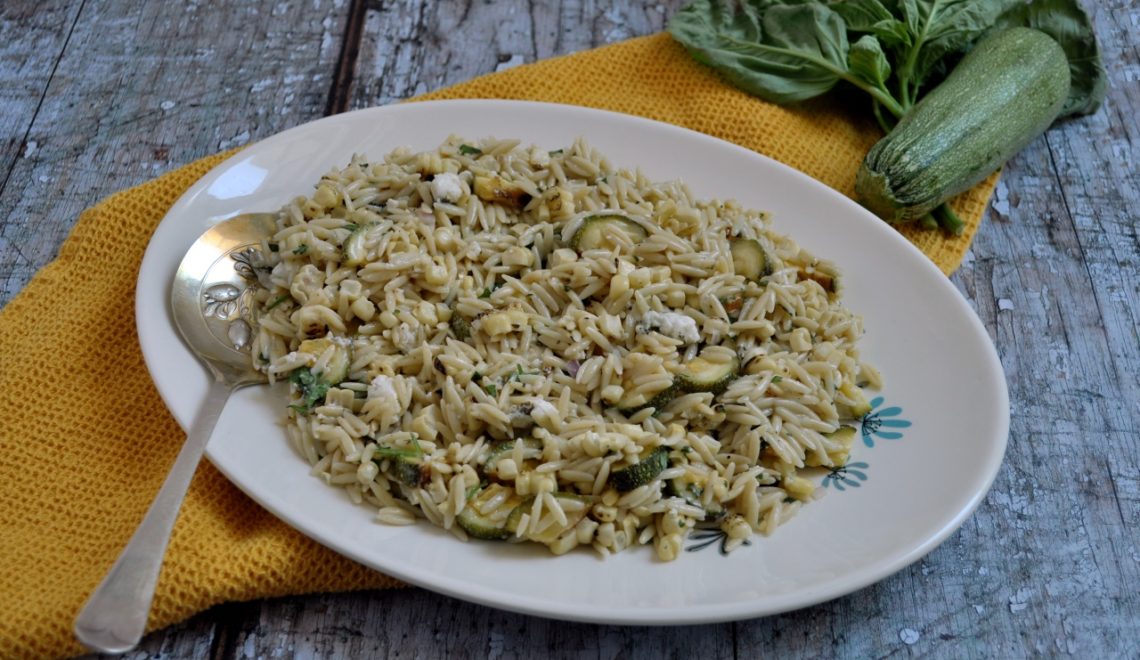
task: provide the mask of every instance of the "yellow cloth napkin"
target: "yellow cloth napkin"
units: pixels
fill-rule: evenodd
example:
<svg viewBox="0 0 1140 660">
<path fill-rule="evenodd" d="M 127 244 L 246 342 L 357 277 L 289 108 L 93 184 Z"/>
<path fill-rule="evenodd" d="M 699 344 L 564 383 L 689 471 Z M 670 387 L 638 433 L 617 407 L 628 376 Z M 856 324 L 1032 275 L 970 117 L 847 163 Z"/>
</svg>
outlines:
<svg viewBox="0 0 1140 660">
<path fill-rule="evenodd" d="M 82 652 L 71 633 L 72 619 L 131 535 L 162 482 L 184 436 L 155 391 L 138 348 L 133 309 L 136 272 L 150 236 L 170 205 L 196 180 L 222 160 L 225 154 L 206 158 L 108 198 L 83 213 L 59 254 L 0 314 L 0 644 L 0 657 L 53 656 Z M 880 135 L 872 122 L 830 98 L 791 109 L 773 106 L 739 92 L 690 59 L 681 47 L 662 34 L 508 70 L 421 97 L 527 99 L 583 105 L 635 114 L 695 129 L 774 157 L 850 195 L 860 158 Z M 202 465 L 193 481 L 171 541 L 153 605 L 148 629 L 164 627 L 220 602 L 302 593 L 399 586 L 398 582 L 337 555 L 296 532 L 253 503 L 209 464 Z M 957 239 L 935 232 L 907 232 L 907 236 L 947 273 L 957 267 L 978 225 L 996 176 L 955 203 L 969 229 Z"/>
</svg>

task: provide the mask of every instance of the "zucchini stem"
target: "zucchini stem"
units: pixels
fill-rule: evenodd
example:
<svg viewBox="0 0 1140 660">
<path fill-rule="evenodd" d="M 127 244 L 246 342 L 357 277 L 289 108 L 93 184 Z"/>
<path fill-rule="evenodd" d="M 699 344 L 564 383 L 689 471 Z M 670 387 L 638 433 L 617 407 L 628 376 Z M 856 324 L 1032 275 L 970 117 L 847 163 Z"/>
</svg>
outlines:
<svg viewBox="0 0 1140 660">
<path fill-rule="evenodd" d="M 954 211 L 947 203 L 942 203 L 931 212 L 940 227 L 948 232 L 956 236 L 961 234 L 965 228 L 965 223 Z"/>
<path fill-rule="evenodd" d="M 893 125 L 884 116 L 882 112 L 882 107 L 878 100 L 873 99 L 872 102 L 873 113 L 878 123 L 884 132 L 889 134 L 893 127 Z"/>
</svg>

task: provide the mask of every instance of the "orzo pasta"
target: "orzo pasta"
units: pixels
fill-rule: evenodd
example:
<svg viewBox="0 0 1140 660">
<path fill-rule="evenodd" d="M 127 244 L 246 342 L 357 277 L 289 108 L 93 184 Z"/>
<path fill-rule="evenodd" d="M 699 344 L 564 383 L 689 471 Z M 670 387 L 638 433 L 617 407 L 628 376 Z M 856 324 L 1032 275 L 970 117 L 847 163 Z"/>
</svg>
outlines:
<svg viewBox="0 0 1140 660">
<path fill-rule="evenodd" d="M 272 377 L 291 381 L 287 436 L 320 477 L 376 510 L 382 524 L 410 524 L 423 517 L 463 538 L 536 541 L 559 554 L 584 544 L 604 554 L 651 542 L 662 560 L 674 559 L 694 526 L 718 525 L 732 546 L 774 529 L 815 496 L 816 488 L 801 470 L 845 463 L 855 430 L 842 424 L 868 409 L 860 385 L 878 386 L 878 374 L 859 359 L 860 318 L 840 304 L 839 272 L 771 230 L 765 215 L 729 201 L 700 201 L 680 182 L 654 183 L 637 171 L 617 169 L 582 140 L 555 152 L 496 138 L 467 143 L 453 136 L 433 152 L 394 151 L 380 162 L 358 156 L 280 211 L 277 234 L 264 247 L 272 269 L 263 292 L 253 360 Z"/>
</svg>

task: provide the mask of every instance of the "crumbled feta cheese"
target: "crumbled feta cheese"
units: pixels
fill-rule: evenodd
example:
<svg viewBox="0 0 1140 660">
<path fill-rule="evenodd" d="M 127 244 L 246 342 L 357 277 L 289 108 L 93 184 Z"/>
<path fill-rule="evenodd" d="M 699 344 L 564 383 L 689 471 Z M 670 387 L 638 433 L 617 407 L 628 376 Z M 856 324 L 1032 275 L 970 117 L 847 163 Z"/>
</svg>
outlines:
<svg viewBox="0 0 1140 660">
<path fill-rule="evenodd" d="M 413 350 L 418 347 L 416 333 L 414 329 L 406 323 L 402 323 L 394 330 L 394 344 L 403 351 L 407 352 Z"/>
<path fill-rule="evenodd" d="M 647 311 L 643 317 L 643 322 L 647 325 L 656 329 L 663 334 L 683 341 L 687 343 L 696 343 L 701 339 L 696 322 L 693 318 L 677 312 L 665 312 Z"/>
<path fill-rule="evenodd" d="M 532 406 L 532 417 L 539 415 L 554 418 L 558 415 L 558 411 L 556 407 L 545 399 L 539 398 L 533 398 L 530 402 Z"/>
<path fill-rule="evenodd" d="M 435 201 L 444 202 L 456 202 L 462 197 L 463 193 L 462 182 L 458 175 L 449 172 L 435 175 L 430 183 L 430 190 Z"/>
<path fill-rule="evenodd" d="M 384 375 L 377 375 L 370 383 L 368 387 L 368 398 L 374 398 L 392 400 L 396 400 L 397 395 L 393 386 L 393 381 L 391 377 Z"/>
<path fill-rule="evenodd" d="M 545 167 L 549 165 L 550 161 L 550 157 L 548 152 L 536 146 L 531 151 L 529 157 L 531 162 L 538 167 Z"/>
</svg>

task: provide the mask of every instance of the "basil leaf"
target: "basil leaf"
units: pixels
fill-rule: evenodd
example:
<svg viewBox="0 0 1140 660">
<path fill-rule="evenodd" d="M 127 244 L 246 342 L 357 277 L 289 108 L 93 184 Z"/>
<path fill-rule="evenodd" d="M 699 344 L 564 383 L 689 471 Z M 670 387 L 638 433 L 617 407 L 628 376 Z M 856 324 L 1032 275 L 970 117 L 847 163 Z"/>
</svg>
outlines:
<svg viewBox="0 0 1140 660">
<path fill-rule="evenodd" d="M 856 43 L 851 46 L 848 57 L 848 64 L 851 74 L 857 76 L 873 86 L 884 87 L 891 72 L 891 68 L 878 40 L 874 35 L 864 35 Z"/>
<path fill-rule="evenodd" d="M 1002 30 L 1018 26 L 1035 28 L 1053 37 L 1061 46 L 1068 58 L 1071 78 L 1071 90 L 1060 116 L 1091 114 L 1099 108 L 1106 94 L 1107 78 L 1092 24 L 1088 16 L 1075 0 L 1036 0 L 1028 4 L 1017 4 L 996 20 L 993 30 Z"/>
<path fill-rule="evenodd" d="M 901 49 L 911 45 L 910 33 L 905 23 L 900 20 L 879 0 L 849 0 L 830 5 L 845 20 L 848 31 L 874 35 L 886 48 Z"/>
<path fill-rule="evenodd" d="M 897 0 L 897 8 L 911 36 L 911 43 L 907 49 L 898 70 L 899 80 L 905 87 L 903 103 L 908 104 L 917 100 L 921 89 L 928 83 L 938 82 L 949 70 L 947 58 L 968 50 L 981 35 L 987 32 L 1001 14 L 1023 0 Z"/>
<path fill-rule="evenodd" d="M 848 45 L 845 26 L 840 16 L 822 4 L 787 5 L 759 2 L 740 5 L 738 9 L 711 0 L 697 0 L 686 7 L 670 21 L 669 32 L 688 49 L 697 60 L 714 67 L 734 84 L 748 92 L 774 103 L 783 104 L 806 100 L 827 92 L 847 74 L 847 55 Z"/>
</svg>

